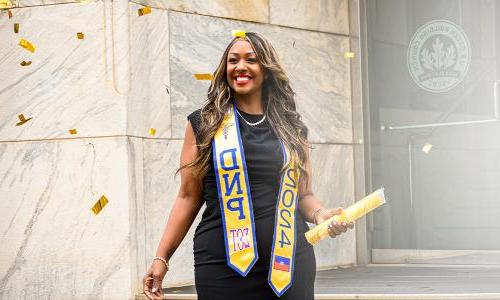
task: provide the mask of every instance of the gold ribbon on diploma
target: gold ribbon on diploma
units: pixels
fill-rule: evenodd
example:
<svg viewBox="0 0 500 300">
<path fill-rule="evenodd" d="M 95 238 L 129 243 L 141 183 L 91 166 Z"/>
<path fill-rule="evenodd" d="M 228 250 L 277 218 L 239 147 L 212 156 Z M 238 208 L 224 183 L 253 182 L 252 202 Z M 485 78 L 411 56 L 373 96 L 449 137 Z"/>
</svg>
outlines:
<svg viewBox="0 0 500 300">
<path fill-rule="evenodd" d="M 243 146 L 240 135 L 238 119 L 235 115 L 236 106 L 234 100 L 217 131 L 212 141 L 212 152 L 224 233 L 227 264 L 242 276 L 246 276 L 258 259 L 252 203 L 249 181 Z M 280 296 L 292 285 L 295 249 L 296 231 L 295 224 L 296 206 L 298 198 L 298 189 L 299 171 L 296 167 L 296 160 L 290 154 L 284 144 L 280 141 L 285 162 L 292 161 L 284 172 L 281 179 L 279 196 L 277 203 L 272 253 L 268 278 L 269 283 L 275 293 Z"/>
</svg>

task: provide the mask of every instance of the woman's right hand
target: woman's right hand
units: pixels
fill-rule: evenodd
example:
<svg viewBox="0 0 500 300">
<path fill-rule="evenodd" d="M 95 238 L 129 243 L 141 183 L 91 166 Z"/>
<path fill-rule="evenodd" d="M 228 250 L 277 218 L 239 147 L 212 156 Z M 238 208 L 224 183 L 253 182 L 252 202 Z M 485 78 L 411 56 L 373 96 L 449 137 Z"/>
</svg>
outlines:
<svg viewBox="0 0 500 300">
<path fill-rule="evenodd" d="M 165 299 L 163 295 L 162 288 L 162 282 L 165 275 L 167 271 L 167 267 L 162 261 L 158 260 L 154 260 L 143 278 L 143 291 L 146 296 L 150 299 L 156 300 L 159 299 Z"/>
</svg>

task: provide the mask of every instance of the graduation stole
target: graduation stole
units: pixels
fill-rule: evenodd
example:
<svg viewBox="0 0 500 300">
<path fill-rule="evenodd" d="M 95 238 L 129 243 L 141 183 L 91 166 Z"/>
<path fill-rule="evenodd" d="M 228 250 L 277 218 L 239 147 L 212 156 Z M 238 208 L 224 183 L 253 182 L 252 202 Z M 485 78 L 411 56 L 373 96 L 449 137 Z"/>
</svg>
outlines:
<svg viewBox="0 0 500 300">
<path fill-rule="evenodd" d="M 212 152 L 224 233 L 227 264 L 242 276 L 246 276 L 258 259 L 251 194 L 243 146 L 240 135 L 238 119 L 235 115 L 236 107 L 234 103 L 226 114 L 212 141 Z M 298 197 L 298 188 L 299 170 L 296 166 L 296 162 L 290 155 L 283 142 L 279 140 L 286 163 L 291 159 L 291 163 L 282 175 L 277 203 L 272 252 L 268 278 L 269 283 L 275 293 L 280 297 L 292 284 L 293 278 L 296 232 L 295 220 Z"/>
</svg>

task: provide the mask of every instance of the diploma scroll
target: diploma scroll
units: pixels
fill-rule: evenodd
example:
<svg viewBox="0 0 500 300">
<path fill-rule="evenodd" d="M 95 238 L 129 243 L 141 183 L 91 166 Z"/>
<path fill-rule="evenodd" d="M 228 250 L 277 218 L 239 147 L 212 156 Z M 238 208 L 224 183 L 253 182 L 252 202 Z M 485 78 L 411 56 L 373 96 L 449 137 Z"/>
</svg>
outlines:
<svg viewBox="0 0 500 300">
<path fill-rule="evenodd" d="M 374 192 L 345 209 L 344 210 L 343 214 L 334 216 L 318 225 L 305 233 L 306 238 L 309 243 L 313 245 L 329 235 L 328 232 L 328 224 L 334 220 L 337 222 L 349 222 L 357 220 L 376 208 L 385 203 L 384 189 L 380 188 Z"/>
</svg>

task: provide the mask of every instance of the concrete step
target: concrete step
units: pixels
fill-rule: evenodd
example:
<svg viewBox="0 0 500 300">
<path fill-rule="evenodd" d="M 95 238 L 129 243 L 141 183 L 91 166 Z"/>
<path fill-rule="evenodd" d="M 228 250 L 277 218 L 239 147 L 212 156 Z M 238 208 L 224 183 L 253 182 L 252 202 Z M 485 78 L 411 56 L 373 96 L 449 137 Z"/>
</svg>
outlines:
<svg viewBox="0 0 500 300">
<path fill-rule="evenodd" d="M 500 265 L 438 265 L 406 264 L 402 265 L 390 264 L 375 264 L 362 267 L 356 267 L 345 269 L 337 269 L 317 272 L 315 287 L 315 299 L 365 299 L 369 300 L 382 299 L 400 299 L 404 300 L 423 299 L 500 299 Z M 197 299 L 194 286 L 181 287 L 164 289 L 166 299 Z M 143 294 L 135 299 L 148 299 Z"/>
</svg>

